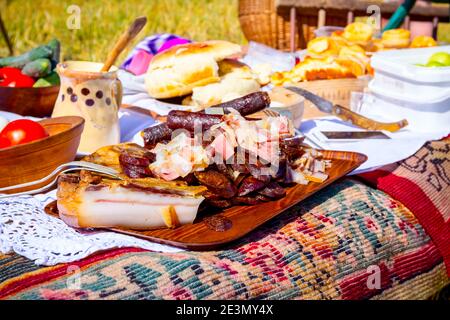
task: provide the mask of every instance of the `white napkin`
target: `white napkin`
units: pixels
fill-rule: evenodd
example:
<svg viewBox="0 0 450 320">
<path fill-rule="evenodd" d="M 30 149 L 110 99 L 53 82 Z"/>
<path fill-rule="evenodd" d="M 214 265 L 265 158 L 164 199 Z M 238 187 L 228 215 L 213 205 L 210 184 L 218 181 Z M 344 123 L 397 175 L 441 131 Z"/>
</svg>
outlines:
<svg viewBox="0 0 450 320">
<path fill-rule="evenodd" d="M 174 247 L 155 243 L 134 237 L 113 232 L 90 230 L 76 230 L 68 226 L 61 220 L 45 213 L 44 206 L 56 199 L 56 190 L 48 193 L 32 196 L 23 196 L 0 199 L 0 253 L 9 253 L 13 251 L 34 261 L 39 265 L 53 265 L 77 261 L 97 252 L 115 248 L 135 247 L 157 252 L 177 253 L 184 250 Z"/>
<path fill-rule="evenodd" d="M 289 53 L 274 49 L 265 45 L 256 42 L 250 41 L 248 46 L 248 50 L 245 56 L 241 61 L 253 69 L 257 69 L 259 65 L 263 65 L 268 64 L 273 72 L 279 71 L 279 72 L 291 70 L 295 66 L 296 60 L 295 54 Z"/>
<path fill-rule="evenodd" d="M 352 142 L 337 142 L 321 141 L 314 136 L 314 132 L 321 131 L 365 131 L 361 129 L 345 122 L 336 117 L 325 117 L 319 119 L 307 120 L 303 122 L 300 129 L 305 136 L 315 144 L 324 149 L 342 151 L 349 151 L 362 153 L 368 156 L 368 160 L 351 174 L 357 174 L 374 170 L 382 166 L 400 161 L 413 155 L 428 141 L 441 139 L 448 135 L 450 131 L 427 133 L 423 133 L 411 132 L 405 128 L 397 132 L 390 134 L 392 139 L 371 140 L 369 139 Z"/>
</svg>

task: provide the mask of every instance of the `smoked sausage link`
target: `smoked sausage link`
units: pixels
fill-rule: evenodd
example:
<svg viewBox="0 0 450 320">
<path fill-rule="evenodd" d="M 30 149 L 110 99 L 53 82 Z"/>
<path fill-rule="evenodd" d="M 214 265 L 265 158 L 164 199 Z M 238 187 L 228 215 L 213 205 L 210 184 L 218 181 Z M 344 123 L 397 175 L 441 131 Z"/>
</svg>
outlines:
<svg viewBox="0 0 450 320">
<path fill-rule="evenodd" d="M 173 110 L 169 112 L 167 119 L 167 123 L 168 127 L 172 130 L 184 129 L 190 132 L 194 132 L 195 125 L 199 126 L 201 125 L 202 132 L 206 131 L 214 125 L 218 124 L 222 121 L 223 115 L 213 115 L 202 113 L 191 112 L 187 111 Z"/>
</svg>

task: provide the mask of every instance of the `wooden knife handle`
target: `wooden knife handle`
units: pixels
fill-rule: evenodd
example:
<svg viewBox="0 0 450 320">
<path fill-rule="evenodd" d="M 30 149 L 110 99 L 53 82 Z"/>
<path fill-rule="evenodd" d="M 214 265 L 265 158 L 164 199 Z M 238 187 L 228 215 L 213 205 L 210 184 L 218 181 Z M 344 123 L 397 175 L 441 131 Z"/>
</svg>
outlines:
<svg viewBox="0 0 450 320">
<path fill-rule="evenodd" d="M 108 72 L 120 54 L 145 26 L 147 22 L 147 17 L 138 17 L 133 23 L 128 30 L 124 32 L 116 43 L 113 49 L 108 55 L 107 59 L 101 71 L 104 72 Z"/>
<path fill-rule="evenodd" d="M 335 105 L 333 108 L 333 114 L 342 119 L 355 125 L 365 129 L 372 130 L 385 130 L 391 132 L 395 132 L 408 125 L 408 123 L 406 119 L 397 122 L 387 123 L 380 122 L 367 118 L 339 105 Z"/>
</svg>

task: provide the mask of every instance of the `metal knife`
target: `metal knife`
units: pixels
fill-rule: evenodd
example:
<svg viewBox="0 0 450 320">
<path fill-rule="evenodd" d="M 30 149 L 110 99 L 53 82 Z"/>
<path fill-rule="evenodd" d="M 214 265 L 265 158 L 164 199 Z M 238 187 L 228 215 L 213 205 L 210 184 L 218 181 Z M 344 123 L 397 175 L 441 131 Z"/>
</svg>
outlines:
<svg viewBox="0 0 450 320">
<path fill-rule="evenodd" d="M 335 105 L 331 102 L 307 90 L 297 87 L 289 86 L 285 88 L 302 96 L 306 99 L 312 102 L 320 111 L 334 115 L 345 121 L 365 129 L 372 130 L 385 130 L 391 132 L 395 132 L 408 125 L 408 123 L 406 119 L 397 122 L 387 123 L 380 122 L 365 117 L 354 112 L 349 109 L 339 105 Z"/>
</svg>

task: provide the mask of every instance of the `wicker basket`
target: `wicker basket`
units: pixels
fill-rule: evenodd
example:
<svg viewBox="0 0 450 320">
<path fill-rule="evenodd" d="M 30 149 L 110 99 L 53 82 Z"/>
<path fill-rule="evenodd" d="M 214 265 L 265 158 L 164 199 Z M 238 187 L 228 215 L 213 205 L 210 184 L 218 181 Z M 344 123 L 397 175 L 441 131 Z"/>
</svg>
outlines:
<svg viewBox="0 0 450 320">
<path fill-rule="evenodd" d="M 350 104 L 352 92 L 364 92 L 369 80 L 368 78 L 354 78 L 350 79 L 319 80 L 307 82 L 301 82 L 294 85 L 314 93 L 330 101 L 334 104 L 341 105 L 350 109 Z M 303 119 L 309 119 L 328 115 L 321 112 L 309 101 L 305 101 L 305 109 Z"/>
<path fill-rule="evenodd" d="M 277 15 L 274 0 L 239 0 L 239 17 L 242 29 L 247 39 L 257 42 L 262 43 L 274 48 L 288 48 L 289 44 L 289 32 L 290 28 L 289 19 L 285 19 L 281 16 Z"/>
<path fill-rule="evenodd" d="M 287 51 L 293 51 L 306 47 L 307 42 L 313 38 L 315 29 L 324 25 L 335 26 L 344 26 L 353 21 L 356 16 L 363 16 L 367 15 L 366 11 L 368 6 L 375 3 L 381 7 L 382 18 L 388 18 L 396 9 L 398 4 L 394 2 L 384 2 L 380 0 L 350 0 L 346 1 L 336 0 L 239 0 L 239 18 L 243 32 L 247 39 L 253 41 L 265 44 L 271 47 Z M 425 7 L 415 6 L 411 12 L 411 16 L 406 18 L 404 27 L 408 29 L 410 20 L 432 21 L 435 28 L 434 32 L 436 36 L 438 22 L 448 22 L 449 5 L 441 4 L 435 4 Z"/>
<path fill-rule="evenodd" d="M 288 7 L 277 7 L 274 0 L 239 0 L 239 18 L 243 32 L 247 39 L 257 42 L 265 44 L 271 47 L 286 51 L 291 50 L 294 45 L 294 49 L 305 48 L 308 41 L 314 37 L 314 31 L 320 23 L 322 11 L 318 10 L 292 10 Z M 347 23 L 347 13 L 343 14 L 335 14 L 327 18 L 327 24 L 337 26 L 345 26 Z M 292 25 L 292 14 L 294 14 L 296 23 Z"/>
</svg>

